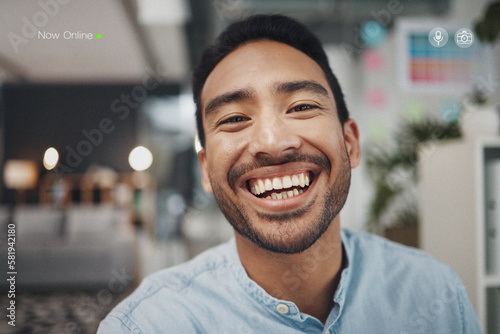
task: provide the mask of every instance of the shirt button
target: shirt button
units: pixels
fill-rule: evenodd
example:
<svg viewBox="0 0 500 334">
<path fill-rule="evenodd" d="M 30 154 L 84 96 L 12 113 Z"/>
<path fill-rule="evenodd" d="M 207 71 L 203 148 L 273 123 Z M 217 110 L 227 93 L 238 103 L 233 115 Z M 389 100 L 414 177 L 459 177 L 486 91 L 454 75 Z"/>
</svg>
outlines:
<svg viewBox="0 0 500 334">
<path fill-rule="evenodd" d="M 278 306 L 276 307 L 278 312 L 282 314 L 287 314 L 289 311 L 289 307 L 285 304 L 280 303 L 280 304 L 276 305 Z"/>
</svg>

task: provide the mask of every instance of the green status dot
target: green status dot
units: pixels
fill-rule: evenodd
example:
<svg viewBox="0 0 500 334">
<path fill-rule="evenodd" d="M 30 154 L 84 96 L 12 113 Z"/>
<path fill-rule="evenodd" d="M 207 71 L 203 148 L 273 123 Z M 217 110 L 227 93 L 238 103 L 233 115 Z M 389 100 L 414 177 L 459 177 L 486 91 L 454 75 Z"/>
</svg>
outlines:
<svg viewBox="0 0 500 334">
<path fill-rule="evenodd" d="M 96 37 L 98 39 L 99 39 L 103 36 L 101 34 L 97 34 Z"/>
</svg>

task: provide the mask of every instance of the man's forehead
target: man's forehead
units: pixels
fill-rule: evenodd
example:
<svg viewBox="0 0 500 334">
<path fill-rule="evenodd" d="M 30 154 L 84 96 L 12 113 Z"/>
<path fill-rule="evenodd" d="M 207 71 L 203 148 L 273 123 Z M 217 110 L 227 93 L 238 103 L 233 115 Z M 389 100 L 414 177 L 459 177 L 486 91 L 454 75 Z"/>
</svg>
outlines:
<svg viewBox="0 0 500 334">
<path fill-rule="evenodd" d="M 251 42 L 243 45 L 234 50 L 218 63 L 208 77 L 203 87 L 201 96 L 204 107 L 211 97 L 236 90 L 267 86 L 267 89 L 271 89 L 285 82 L 297 82 L 308 81 L 315 82 L 326 89 L 331 93 L 325 74 L 319 65 L 311 58 L 299 50 L 286 44 L 274 41 L 265 40 Z"/>
</svg>

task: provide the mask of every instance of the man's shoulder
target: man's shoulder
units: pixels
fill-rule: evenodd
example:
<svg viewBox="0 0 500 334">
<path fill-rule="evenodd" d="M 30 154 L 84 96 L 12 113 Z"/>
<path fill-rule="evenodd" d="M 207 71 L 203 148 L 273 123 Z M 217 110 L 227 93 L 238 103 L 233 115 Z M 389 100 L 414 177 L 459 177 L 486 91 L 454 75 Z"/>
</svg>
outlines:
<svg viewBox="0 0 500 334">
<path fill-rule="evenodd" d="M 460 279 L 451 267 L 421 250 L 390 241 L 382 237 L 362 232 L 343 231 L 343 242 L 349 257 L 349 268 L 352 286 L 357 293 L 377 295 L 379 299 L 392 300 L 396 299 L 395 294 L 399 296 L 407 296 L 409 300 L 418 301 L 423 304 L 434 301 L 437 295 L 454 296 L 456 302 L 461 303 L 456 298 L 467 295 Z M 378 282 L 374 286 L 373 282 Z"/>
<path fill-rule="evenodd" d="M 372 309 L 371 317 L 377 315 L 387 320 L 380 325 L 404 328 L 409 332 L 421 332 L 423 328 L 428 328 L 426 332 L 439 333 L 480 333 L 476 317 L 465 288 L 457 274 L 447 265 L 421 250 L 396 243 L 378 236 L 362 232 L 342 231 L 342 239 L 349 259 L 348 270 L 349 301 L 366 307 L 376 301 L 377 308 Z M 343 314 L 347 324 L 352 324 L 351 319 L 362 322 L 360 318 L 359 308 L 354 307 L 350 315 Z"/>
<path fill-rule="evenodd" d="M 422 262 L 431 262 L 439 266 L 444 265 L 443 263 L 427 253 L 419 249 L 398 243 L 377 235 L 361 231 L 357 231 L 342 229 L 342 240 L 344 244 L 355 256 L 366 257 L 382 257 L 387 260 L 397 259 L 398 260 L 405 258 L 412 261 Z"/>
<path fill-rule="evenodd" d="M 189 261 L 157 272 L 146 277 L 135 291 L 113 309 L 102 323 L 98 333 L 105 333 L 108 325 L 116 329 L 118 325 L 130 330 L 142 327 L 136 321 L 140 319 L 147 319 L 152 320 L 156 318 L 164 320 L 170 317 L 174 320 L 183 320 L 178 317 L 187 316 L 199 300 L 203 300 L 203 294 L 216 294 L 218 289 L 224 289 L 217 277 L 230 275 L 230 266 L 232 259 L 231 252 L 233 252 L 231 241 L 205 251 Z M 150 325 L 157 322 L 149 321 Z M 176 321 L 177 324 L 183 321 Z M 183 308 L 187 312 L 182 312 Z"/>
<path fill-rule="evenodd" d="M 188 261 L 172 267 L 161 270 L 146 277 L 144 281 L 150 285 L 160 288 L 165 288 L 173 291 L 178 292 L 190 287 L 191 284 L 202 276 L 209 276 L 220 270 L 226 269 L 232 260 L 235 250 L 232 246 L 232 241 L 213 247 L 205 251 Z"/>
<path fill-rule="evenodd" d="M 377 267 L 386 274 L 388 270 L 404 270 L 423 272 L 433 275 L 434 273 L 439 272 L 446 276 L 457 276 L 449 266 L 427 253 L 419 249 L 403 245 L 389 240 L 380 236 L 360 231 L 342 230 L 342 239 L 348 253 L 353 257 L 350 261 L 358 267 L 375 269 L 373 268 Z"/>
</svg>

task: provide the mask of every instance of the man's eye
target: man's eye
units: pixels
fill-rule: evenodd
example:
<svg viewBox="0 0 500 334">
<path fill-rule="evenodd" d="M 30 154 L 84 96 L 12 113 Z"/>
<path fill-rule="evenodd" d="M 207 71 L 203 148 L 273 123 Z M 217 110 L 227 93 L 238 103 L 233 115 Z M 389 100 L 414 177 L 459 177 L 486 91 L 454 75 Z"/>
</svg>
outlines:
<svg viewBox="0 0 500 334">
<path fill-rule="evenodd" d="M 245 120 L 245 118 L 241 116 L 236 116 L 225 119 L 218 124 L 219 125 L 220 125 L 228 123 L 236 123 L 241 122 Z"/>
<path fill-rule="evenodd" d="M 317 106 L 311 105 L 300 105 L 298 106 L 297 106 L 293 108 L 292 107 L 292 111 L 297 112 L 303 111 L 311 109 L 317 108 Z"/>
</svg>

